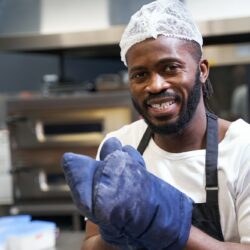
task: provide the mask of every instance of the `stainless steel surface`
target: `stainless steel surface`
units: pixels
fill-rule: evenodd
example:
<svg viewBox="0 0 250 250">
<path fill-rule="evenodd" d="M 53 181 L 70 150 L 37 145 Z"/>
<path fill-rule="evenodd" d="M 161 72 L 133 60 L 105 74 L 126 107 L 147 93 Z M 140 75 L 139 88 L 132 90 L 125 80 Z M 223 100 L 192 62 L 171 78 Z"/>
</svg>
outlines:
<svg viewBox="0 0 250 250">
<path fill-rule="evenodd" d="M 209 36 L 224 35 L 235 34 L 246 33 L 250 33 L 250 17 L 241 17 L 237 18 L 231 18 L 218 20 L 214 20 L 204 21 L 198 22 L 198 25 L 203 36 Z"/>
<path fill-rule="evenodd" d="M 8 122 L 11 133 L 12 145 L 15 145 L 15 149 L 27 148 L 44 148 L 48 146 L 54 147 L 71 146 L 93 146 L 97 147 L 107 133 L 121 127 L 123 125 L 132 121 L 132 108 L 128 91 L 116 92 L 110 93 L 77 95 L 51 96 L 47 97 L 39 96 L 24 99 L 16 98 L 10 99 L 7 103 Z"/>
<path fill-rule="evenodd" d="M 27 168 L 29 169 L 23 168 L 16 168 L 16 171 L 13 171 L 13 174 L 15 182 L 15 198 L 18 199 L 25 200 L 54 199 L 54 198 L 61 199 L 68 197 L 70 197 L 70 191 L 68 185 L 66 185 L 63 175 L 58 173 L 56 177 L 54 173 L 54 178 L 57 178 L 53 182 L 49 182 L 48 179 L 49 174 L 56 170 L 52 168 L 49 172 L 46 168 L 38 167 L 35 165 L 32 167 Z"/>
<path fill-rule="evenodd" d="M 105 45 L 109 45 L 118 44 L 122 33 L 125 27 L 121 26 L 115 26 L 107 29 L 93 31 L 75 32 L 56 34 L 31 34 L 0 36 L 0 50 L 43 50 L 54 49 L 75 48 L 91 46 Z"/>
<path fill-rule="evenodd" d="M 42 51 L 45 50 L 56 50 L 73 49 L 86 47 L 114 45 L 118 45 L 123 31 L 125 26 L 112 26 L 109 28 L 100 30 L 77 32 L 66 33 L 50 34 L 22 34 L 16 35 L 0 36 L 0 50 L 4 51 L 11 50 L 27 51 L 38 50 Z M 197 22 L 203 36 L 208 37 L 212 36 L 247 33 L 250 33 L 250 17 L 240 17 L 240 18 L 213 20 L 203 21 Z"/>
<path fill-rule="evenodd" d="M 56 250 L 80 250 L 81 248 L 82 243 L 85 236 L 85 232 L 81 231 L 77 232 L 69 232 L 65 231 L 60 233 L 58 238 L 56 242 Z M 51 250 L 53 249 L 48 249 Z"/>
<path fill-rule="evenodd" d="M 241 64 L 250 63 L 250 42 L 248 43 L 228 44 L 207 46 L 203 48 L 204 57 L 208 59 L 211 67 L 212 66 L 230 65 L 235 64 L 233 65 Z"/>
<path fill-rule="evenodd" d="M 74 222 L 75 228 L 79 228 L 80 224 L 77 225 L 77 218 L 79 215 L 72 203 L 71 195 L 63 174 L 61 166 L 62 155 L 66 152 L 72 152 L 79 153 L 95 157 L 99 145 L 105 134 L 122 126 L 131 122 L 134 118 L 134 113 L 128 91 L 122 92 L 111 92 L 99 93 L 41 96 L 33 96 L 24 98 L 16 97 L 10 98 L 7 102 L 7 114 L 11 153 L 12 173 L 14 184 L 14 205 L 12 208 L 12 213 L 28 213 L 32 215 L 38 214 L 55 215 L 67 213 L 72 214 Z"/>
<path fill-rule="evenodd" d="M 39 109 L 44 112 L 49 110 L 47 109 L 51 107 L 58 109 L 60 111 L 65 109 L 65 105 L 67 105 L 67 109 L 75 108 L 76 106 L 81 109 L 85 109 L 98 108 L 106 106 L 130 106 L 130 95 L 128 91 L 115 91 L 113 92 L 97 92 L 91 93 L 87 92 L 65 95 L 54 95 L 48 96 L 36 95 L 30 96 L 27 98 L 14 97 L 14 96 L 10 97 L 7 102 L 7 113 L 13 115 L 16 113 L 17 107 L 19 112 L 26 113 L 31 113 L 35 109 Z"/>
</svg>

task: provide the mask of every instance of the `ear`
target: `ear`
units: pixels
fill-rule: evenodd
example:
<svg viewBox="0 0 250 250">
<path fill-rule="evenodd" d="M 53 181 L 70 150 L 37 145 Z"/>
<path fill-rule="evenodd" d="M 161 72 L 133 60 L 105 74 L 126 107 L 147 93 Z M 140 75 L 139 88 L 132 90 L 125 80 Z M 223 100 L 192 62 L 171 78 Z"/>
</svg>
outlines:
<svg viewBox="0 0 250 250">
<path fill-rule="evenodd" d="M 209 64 L 207 60 L 205 59 L 201 59 L 199 66 L 200 68 L 200 81 L 203 83 L 205 83 L 208 77 L 209 73 Z"/>
</svg>

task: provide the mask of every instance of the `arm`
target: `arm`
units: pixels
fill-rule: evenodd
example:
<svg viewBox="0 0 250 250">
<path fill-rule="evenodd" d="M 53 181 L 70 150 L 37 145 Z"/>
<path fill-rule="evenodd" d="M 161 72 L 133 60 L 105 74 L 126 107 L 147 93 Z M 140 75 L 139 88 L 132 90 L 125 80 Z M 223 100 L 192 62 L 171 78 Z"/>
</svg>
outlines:
<svg viewBox="0 0 250 250">
<path fill-rule="evenodd" d="M 191 229 L 190 234 L 185 250 L 212 250 L 210 249 L 217 250 L 250 250 L 250 245 L 243 244 L 237 243 L 225 242 L 221 242 L 211 237 L 204 233 L 200 230 L 192 226 Z M 103 241 L 99 233 L 99 231 L 98 226 L 88 221 L 86 225 L 86 236 L 81 250 L 114 250 L 116 249 L 112 247 Z"/>
<path fill-rule="evenodd" d="M 211 237 L 204 233 L 200 230 L 192 226 L 190 232 L 189 238 L 186 245 L 185 250 L 212 250 L 210 249 L 217 250 L 250 250 L 250 245 L 243 244 L 237 243 L 225 242 L 221 242 Z"/>
<path fill-rule="evenodd" d="M 102 239 L 100 233 L 99 234 L 99 229 L 97 225 L 89 221 L 87 221 L 86 224 L 86 234 L 81 250 L 113 250 L 117 249 L 111 246 Z"/>
</svg>

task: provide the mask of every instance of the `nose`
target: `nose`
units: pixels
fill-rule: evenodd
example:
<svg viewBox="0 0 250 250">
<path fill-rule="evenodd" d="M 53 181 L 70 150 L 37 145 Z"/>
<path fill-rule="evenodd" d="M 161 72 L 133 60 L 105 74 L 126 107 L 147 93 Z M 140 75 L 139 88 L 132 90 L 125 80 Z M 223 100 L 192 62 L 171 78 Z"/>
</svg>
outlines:
<svg viewBox="0 0 250 250">
<path fill-rule="evenodd" d="M 147 84 L 146 91 L 148 91 L 150 93 L 157 93 L 161 92 L 161 91 L 166 89 L 169 88 L 169 84 L 164 77 L 159 74 L 154 74 L 156 75 L 153 75 L 149 81 L 148 86 Z"/>
</svg>

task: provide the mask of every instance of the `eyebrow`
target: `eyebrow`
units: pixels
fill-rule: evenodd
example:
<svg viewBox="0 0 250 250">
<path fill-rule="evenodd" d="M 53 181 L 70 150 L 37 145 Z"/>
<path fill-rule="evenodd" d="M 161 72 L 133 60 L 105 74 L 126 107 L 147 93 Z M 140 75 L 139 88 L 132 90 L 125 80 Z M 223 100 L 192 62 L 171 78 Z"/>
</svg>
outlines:
<svg viewBox="0 0 250 250">
<path fill-rule="evenodd" d="M 136 66 L 132 67 L 129 71 L 129 73 L 134 73 L 132 72 L 139 71 L 146 70 L 147 68 L 143 66 Z"/>
<path fill-rule="evenodd" d="M 179 59 L 175 57 L 167 57 L 169 58 L 164 58 L 159 60 L 154 66 L 154 67 L 158 67 L 162 65 L 163 64 L 176 62 L 181 64 L 184 65 L 185 65 L 185 62 L 180 59 Z M 136 66 L 132 67 L 129 71 L 129 73 L 132 73 L 138 71 L 147 70 L 147 67 L 141 66 Z"/>
<path fill-rule="evenodd" d="M 179 59 L 175 57 L 170 57 L 172 58 L 164 58 L 158 61 L 155 65 L 156 67 L 161 65 L 162 64 L 177 62 L 181 64 L 185 64 L 185 62 L 180 59 Z"/>
</svg>

